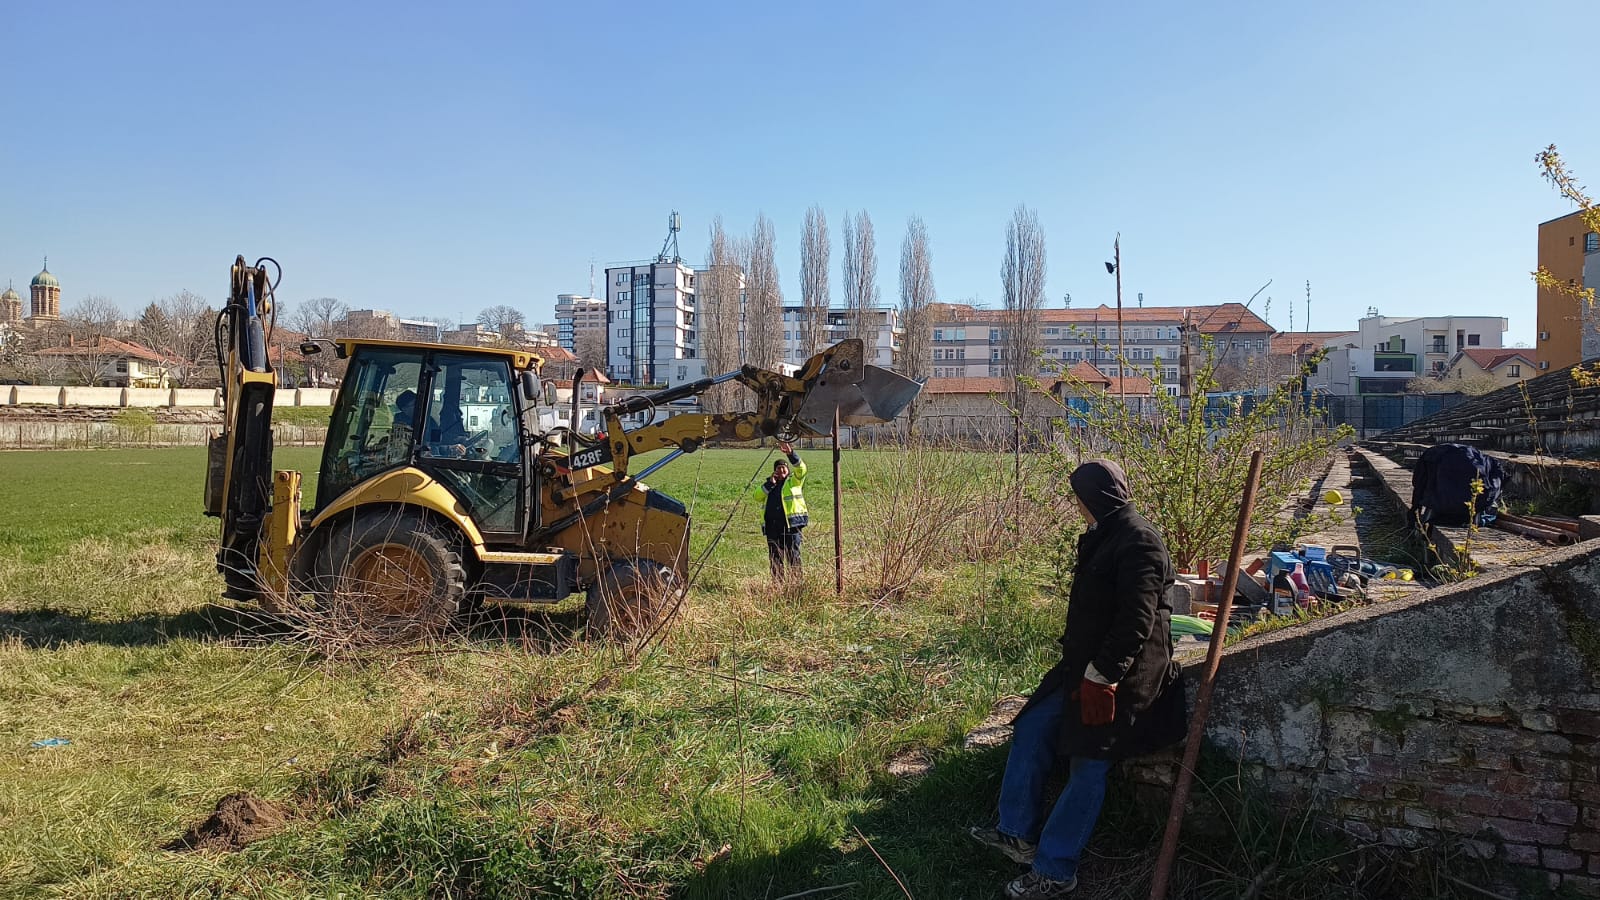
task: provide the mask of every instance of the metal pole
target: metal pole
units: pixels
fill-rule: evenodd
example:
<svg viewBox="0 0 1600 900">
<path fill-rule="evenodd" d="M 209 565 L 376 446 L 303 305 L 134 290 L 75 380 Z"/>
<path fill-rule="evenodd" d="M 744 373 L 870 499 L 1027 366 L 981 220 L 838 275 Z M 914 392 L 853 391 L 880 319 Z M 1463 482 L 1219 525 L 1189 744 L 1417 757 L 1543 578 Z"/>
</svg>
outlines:
<svg viewBox="0 0 1600 900">
<path fill-rule="evenodd" d="M 1118 357 L 1118 376 L 1119 398 L 1125 407 L 1125 383 L 1123 379 L 1125 373 L 1124 366 L 1125 359 L 1123 342 L 1122 297 L 1120 257 L 1120 232 L 1114 240 L 1114 263 L 1116 282 L 1117 323 Z"/>
<path fill-rule="evenodd" d="M 1252 454 L 1233 539 L 1228 566 L 1211 636 L 1203 676 L 1197 691 L 1195 707 L 1189 726 L 1182 764 L 1178 772 L 1167 825 L 1154 873 L 1150 900 L 1165 900 L 1186 806 L 1191 789 L 1205 722 L 1208 714 L 1234 594 L 1237 587 L 1263 461 L 1263 451 L 1257 450 Z"/>
<path fill-rule="evenodd" d="M 836 595 L 842 595 L 843 587 L 842 514 L 842 487 L 840 463 L 841 459 L 840 446 L 840 416 L 836 405 L 834 412 L 832 431 L 832 440 L 834 519 L 834 543 L 836 590 Z"/>
</svg>

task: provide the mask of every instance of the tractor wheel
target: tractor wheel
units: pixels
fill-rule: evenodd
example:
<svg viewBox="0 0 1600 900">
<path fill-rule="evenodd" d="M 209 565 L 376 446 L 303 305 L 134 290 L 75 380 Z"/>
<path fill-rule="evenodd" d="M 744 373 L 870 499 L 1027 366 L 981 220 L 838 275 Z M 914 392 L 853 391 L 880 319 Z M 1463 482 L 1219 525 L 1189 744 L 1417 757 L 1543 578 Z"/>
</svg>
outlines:
<svg viewBox="0 0 1600 900">
<path fill-rule="evenodd" d="M 440 634 L 450 625 L 463 603 L 466 580 L 457 535 L 413 511 L 395 510 L 368 513 L 360 511 L 337 527 L 322 544 L 312 570 L 320 610 L 330 630 L 354 632 L 380 640 L 407 641 Z"/>
<path fill-rule="evenodd" d="M 587 615 L 585 634 L 590 639 L 630 641 L 649 633 L 663 615 L 670 611 L 683 590 L 680 580 L 673 570 L 652 560 L 632 559 L 615 562 L 589 587 L 586 601 Z"/>
</svg>

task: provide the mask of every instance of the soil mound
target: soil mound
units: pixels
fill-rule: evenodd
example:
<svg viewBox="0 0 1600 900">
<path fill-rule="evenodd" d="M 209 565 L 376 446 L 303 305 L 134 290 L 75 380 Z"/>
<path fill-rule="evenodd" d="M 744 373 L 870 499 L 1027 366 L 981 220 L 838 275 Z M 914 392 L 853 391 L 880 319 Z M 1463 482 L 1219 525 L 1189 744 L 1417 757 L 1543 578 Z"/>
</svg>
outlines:
<svg viewBox="0 0 1600 900">
<path fill-rule="evenodd" d="M 164 846 L 165 850 L 181 852 L 190 851 L 236 851 L 253 842 L 269 836 L 283 828 L 289 819 L 287 808 L 281 804 L 259 798 L 247 792 L 225 795 L 218 803 L 214 812 L 203 821 L 193 826 L 180 838 Z"/>
</svg>

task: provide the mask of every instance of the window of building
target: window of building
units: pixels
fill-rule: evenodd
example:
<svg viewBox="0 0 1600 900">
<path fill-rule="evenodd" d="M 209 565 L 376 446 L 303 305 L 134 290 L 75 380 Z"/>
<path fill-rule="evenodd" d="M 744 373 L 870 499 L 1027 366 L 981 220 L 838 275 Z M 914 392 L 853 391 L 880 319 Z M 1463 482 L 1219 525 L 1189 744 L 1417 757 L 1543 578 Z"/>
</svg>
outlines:
<svg viewBox="0 0 1600 900">
<path fill-rule="evenodd" d="M 1515 364 L 1508 366 L 1507 371 L 1508 377 L 1520 377 L 1520 365 Z"/>
<path fill-rule="evenodd" d="M 944 340 L 943 335 L 943 329 L 933 329 L 933 341 L 940 342 Z"/>
<path fill-rule="evenodd" d="M 1000 349 L 991 349 L 991 360 L 1000 360 Z"/>
<path fill-rule="evenodd" d="M 1467 342 L 1468 346 L 1480 346 L 1480 335 L 1476 334 L 1467 334 Z"/>
<path fill-rule="evenodd" d="M 936 360 L 943 360 L 944 356 L 944 350 L 936 347 L 933 352 L 933 358 Z"/>
<path fill-rule="evenodd" d="M 1585 242 L 1584 249 L 1586 253 L 1600 252 L 1600 233 L 1591 232 L 1585 235 Z"/>
<path fill-rule="evenodd" d="M 955 351 L 956 355 L 956 358 L 963 360 L 965 359 L 965 348 L 959 348 Z"/>
</svg>

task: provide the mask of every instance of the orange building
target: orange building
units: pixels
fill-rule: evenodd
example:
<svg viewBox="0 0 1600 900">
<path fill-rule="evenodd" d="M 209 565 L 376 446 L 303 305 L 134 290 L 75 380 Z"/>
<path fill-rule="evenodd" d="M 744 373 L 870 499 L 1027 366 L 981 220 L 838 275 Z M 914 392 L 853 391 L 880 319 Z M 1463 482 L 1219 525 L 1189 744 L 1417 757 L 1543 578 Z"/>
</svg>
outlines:
<svg viewBox="0 0 1600 900">
<path fill-rule="evenodd" d="M 1539 370 L 1556 370 L 1582 362 L 1582 341 L 1585 319 L 1577 296 L 1541 287 L 1537 291 L 1537 338 L 1535 354 Z M 1600 253 L 1600 236 L 1586 227 L 1579 212 L 1575 212 L 1540 224 L 1538 228 L 1538 264 L 1558 279 L 1575 287 L 1584 287 L 1585 256 Z"/>
</svg>

